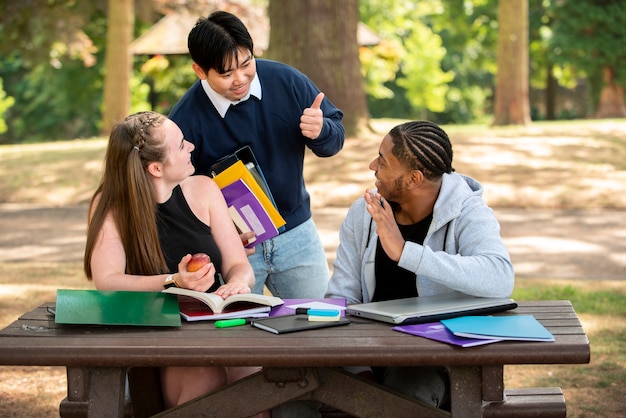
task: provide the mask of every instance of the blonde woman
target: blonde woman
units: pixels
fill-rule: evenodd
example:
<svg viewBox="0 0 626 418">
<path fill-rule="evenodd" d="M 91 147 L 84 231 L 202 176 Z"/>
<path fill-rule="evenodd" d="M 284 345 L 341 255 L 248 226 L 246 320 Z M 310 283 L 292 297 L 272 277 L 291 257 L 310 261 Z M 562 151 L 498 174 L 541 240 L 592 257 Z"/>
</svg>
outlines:
<svg viewBox="0 0 626 418">
<path fill-rule="evenodd" d="M 225 298 L 233 294 L 249 293 L 254 283 L 254 274 L 248 261 L 240 238 L 228 214 L 226 204 L 218 186 L 207 176 L 192 176 L 194 168 L 189 157 L 195 146 L 187 141 L 176 124 L 162 115 L 154 112 L 142 112 L 130 116 L 113 128 L 106 153 L 103 177 L 90 206 L 84 266 L 85 273 L 99 290 L 159 291 L 170 285 L 201 291 L 213 292 Z M 167 407 L 175 406 L 255 372 L 259 368 L 227 367 L 168 367 L 161 370 L 163 395 Z M 193 253 L 204 252 L 210 256 L 211 262 L 195 272 L 189 272 L 186 267 Z"/>
</svg>

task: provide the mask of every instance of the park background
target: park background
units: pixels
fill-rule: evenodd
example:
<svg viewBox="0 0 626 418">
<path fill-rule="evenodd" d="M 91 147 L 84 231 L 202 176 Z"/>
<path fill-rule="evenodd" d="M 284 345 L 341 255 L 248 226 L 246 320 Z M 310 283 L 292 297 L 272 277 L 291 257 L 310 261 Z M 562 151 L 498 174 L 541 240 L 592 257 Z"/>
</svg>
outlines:
<svg viewBox="0 0 626 418">
<path fill-rule="evenodd" d="M 309 75 L 346 114 L 347 136 L 345 149 L 331 159 L 306 158 L 306 174 L 316 220 L 331 263 L 336 245 L 338 227 L 348 205 L 374 182 L 366 164 L 376 155 L 379 141 L 392 125 L 408 119 L 428 119 L 441 123 L 451 136 L 455 152 L 455 169 L 484 183 L 487 200 L 503 224 L 503 235 L 515 261 L 517 299 L 571 299 L 592 341 L 592 363 L 584 366 L 522 367 L 507 370 L 508 386 L 562 386 L 568 401 L 568 417 L 612 417 L 625 410 L 626 270 L 624 211 L 626 207 L 626 160 L 623 80 L 626 9 L 624 2 L 523 0 L 498 1 L 282 0 L 256 1 L 51 1 L 24 0 L 0 2 L 0 129 L 0 255 L 0 325 L 5 326 L 23 312 L 52 299 L 58 287 L 89 287 L 80 268 L 86 204 L 100 177 L 107 125 L 132 111 L 153 109 L 166 113 L 194 79 L 186 54 L 127 54 L 166 17 L 188 13 L 205 15 L 216 8 L 233 11 L 245 20 L 261 50 L 254 53 L 293 64 Z M 56 416 L 66 387 L 63 368 L 0 367 L 0 416 Z M 111 39 L 113 11 L 117 10 L 131 27 L 130 36 Z M 79 249 L 70 257 L 53 257 L 71 244 Z M 185 39 L 188 28 L 177 31 Z M 169 34 L 158 47 L 177 34 Z M 53 212 L 61 218 L 46 217 Z"/>
</svg>

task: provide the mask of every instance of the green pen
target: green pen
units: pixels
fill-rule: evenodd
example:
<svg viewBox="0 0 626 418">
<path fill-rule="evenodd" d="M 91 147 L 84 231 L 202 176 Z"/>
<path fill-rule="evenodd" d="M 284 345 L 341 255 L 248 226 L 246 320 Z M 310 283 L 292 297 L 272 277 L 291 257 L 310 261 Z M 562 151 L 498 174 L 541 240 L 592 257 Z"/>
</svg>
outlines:
<svg viewBox="0 0 626 418">
<path fill-rule="evenodd" d="M 226 328 L 239 326 L 251 323 L 248 319 L 244 319 L 242 318 L 240 319 L 232 319 L 222 320 L 216 321 L 214 325 L 215 325 L 216 328 Z"/>
</svg>

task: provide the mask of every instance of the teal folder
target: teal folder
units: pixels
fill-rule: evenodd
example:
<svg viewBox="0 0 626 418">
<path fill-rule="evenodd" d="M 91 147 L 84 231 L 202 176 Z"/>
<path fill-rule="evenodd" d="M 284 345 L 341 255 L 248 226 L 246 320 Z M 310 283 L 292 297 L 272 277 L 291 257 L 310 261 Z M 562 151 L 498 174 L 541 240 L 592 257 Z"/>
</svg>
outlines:
<svg viewBox="0 0 626 418">
<path fill-rule="evenodd" d="M 472 338 L 494 338 L 504 340 L 539 341 L 554 341 L 554 337 L 533 315 L 512 315 L 508 316 L 467 316 L 443 320 L 439 321 L 456 336 Z"/>
<path fill-rule="evenodd" d="M 176 295 L 172 295 L 159 292 L 118 291 L 79 290 L 59 289 L 57 291 L 55 322 L 61 324 L 121 325 L 150 326 L 181 326 L 180 311 Z"/>
</svg>

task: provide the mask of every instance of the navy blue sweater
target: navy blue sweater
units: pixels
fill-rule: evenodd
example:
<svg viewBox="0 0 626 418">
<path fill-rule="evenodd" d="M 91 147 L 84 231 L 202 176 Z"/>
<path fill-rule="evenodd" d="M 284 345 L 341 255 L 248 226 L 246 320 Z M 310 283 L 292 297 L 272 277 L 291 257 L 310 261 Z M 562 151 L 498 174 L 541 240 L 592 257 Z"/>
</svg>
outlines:
<svg viewBox="0 0 626 418">
<path fill-rule="evenodd" d="M 324 126 L 318 138 L 314 140 L 302 136 L 299 126 L 303 110 L 311 106 L 319 90 L 306 76 L 294 68 L 274 61 L 256 59 L 256 67 L 262 90 L 262 101 L 253 96 L 229 109 L 224 119 L 220 116 L 203 89 L 199 80 L 194 83 L 172 110 L 169 116 L 181 129 L 186 139 L 193 143 L 196 147 L 192 155 L 197 174 L 209 174 L 209 167 L 215 162 L 245 145 L 251 146 L 268 183 L 280 213 L 286 221 L 286 230 L 292 229 L 311 217 L 309 193 L 305 189 L 303 174 L 305 146 L 318 156 L 327 157 L 337 154 L 343 146 L 345 131 L 341 121 L 344 114 L 325 98 L 321 106 L 324 117 Z"/>
</svg>

